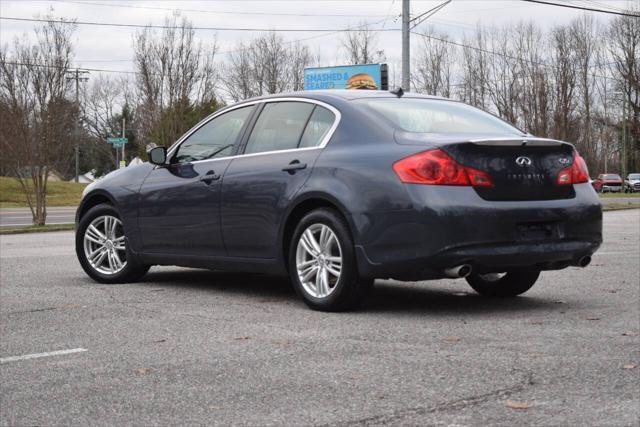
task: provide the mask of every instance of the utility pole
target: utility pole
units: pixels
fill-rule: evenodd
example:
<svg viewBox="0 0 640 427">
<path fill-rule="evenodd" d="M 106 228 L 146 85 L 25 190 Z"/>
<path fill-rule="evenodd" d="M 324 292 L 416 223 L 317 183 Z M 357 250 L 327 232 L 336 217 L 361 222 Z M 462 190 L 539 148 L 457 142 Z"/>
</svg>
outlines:
<svg viewBox="0 0 640 427">
<path fill-rule="evenodd" d="M 622 135 L 622 161 L 621 170 L 622 178 L 625 179 L 626 175 L 626 168 L 627 164 L 626 153 L 626 146 L 627 144 L 626 139 L 627 110 L 627 99 L 623 96 L 623 112 Z"/>
<path fill-rule="evenodd" d="M 122 138 L 126 138 L 125 133 L 126 119 L 123 113 L 122 124 Z M 125 154 L 125 145 L 127 144 L 123 144 L 122 147 L 122 161 L 125 161 L 126 163 Z"/>
<path fill-rule="evenodd" d="M 410 0 L 403 0 L 402 7 L 402 83 L 401 87 L 406 91 L 410 91 L 410 38 L 411 30 L 439 11 L 453 0 L 447 0 L 411 19 L 410 14 Z"/>
<path fill-rule="evenodd" d="M 402 87 L 406 92 L 410 91 L 410 0 L 403 0 L 402 5 Z"/>
<path fill-rule="evenodd" d="M 86 71 L 80 70 L 76 67 L 75 71 L 67 72 L 66 80 L 75 80 L 75 101 L 78 112 L 80 112 L 79 91 L 79 81 L 88 81 L 89 77 L 83 77 L 84 74 L 88 74 L 90 72 Z M 75 120 L 74 132 L 75 140 L 75 176 L 74 180 L 77 184 L 79 173 L 79 134 L 80 136 L 79 127 L 79 120 Z"/>
</svg>

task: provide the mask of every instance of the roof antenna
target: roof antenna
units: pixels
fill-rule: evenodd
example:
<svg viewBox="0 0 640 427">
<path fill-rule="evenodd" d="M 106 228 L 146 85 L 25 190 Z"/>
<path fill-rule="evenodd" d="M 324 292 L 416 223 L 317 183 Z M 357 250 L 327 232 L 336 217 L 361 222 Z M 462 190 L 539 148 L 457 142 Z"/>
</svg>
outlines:
<svg viewBox="0 0 640 427">
<path fill-rule="evenodd" d="M 403 91 L 402 87 L 397 87 L 399 88 L 390 91 L 390 93 L 394 94 L 395 95 L 399 98 L 401 98 L 404 94 L 404 89 Z"/>
</svg>

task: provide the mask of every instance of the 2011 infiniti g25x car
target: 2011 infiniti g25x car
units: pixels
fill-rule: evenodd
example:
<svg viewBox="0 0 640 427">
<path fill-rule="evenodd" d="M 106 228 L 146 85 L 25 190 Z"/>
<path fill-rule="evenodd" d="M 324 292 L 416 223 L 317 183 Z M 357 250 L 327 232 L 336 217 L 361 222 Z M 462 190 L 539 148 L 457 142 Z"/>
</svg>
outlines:
<svg viewBox="0 0 640 427">
<path fill-rule="evenodd" d="M 597 195 L 589 183 L 586 164 L 570 143 L 533 137 L 491 115 L 460 102 L 425 96 L 377 91 L 314 91 L 253 99 L 226 108 L 205 119 L 169 148 L 157 147 L 149 151 L 149 163 L 120 170 L 87 187 L 77 213 L 76 252 L 83 268 L 91 278 L 104 283 L 136 281 L 153 265 L 174 265 L 289 275 L 298 294 L 312 309 L 345 310 L 362 299 L 376 278 L 417 280 L 464 277 L 479 294 L 491 296 L 516 296 L 530 289 L 542 271 L 587 265 L 601 242 L 602 214 Z"/>
</svg>

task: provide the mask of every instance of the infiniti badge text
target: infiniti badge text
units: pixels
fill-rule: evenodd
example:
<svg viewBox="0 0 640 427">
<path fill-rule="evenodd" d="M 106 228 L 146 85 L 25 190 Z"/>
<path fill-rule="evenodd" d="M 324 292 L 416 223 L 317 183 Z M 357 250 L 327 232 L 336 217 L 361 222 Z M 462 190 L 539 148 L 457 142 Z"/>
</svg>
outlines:
<svg viewBox="0 0 640 427">
<path fill-rule="evenodd" d="M 523 180 L 527 179 L 532 180 L 540 180 L 544 179 L 544 175 L 539 173 L 531 173 L 529 174 L 507 174 L 507 179 L 512 180 Z"/>
</svg>

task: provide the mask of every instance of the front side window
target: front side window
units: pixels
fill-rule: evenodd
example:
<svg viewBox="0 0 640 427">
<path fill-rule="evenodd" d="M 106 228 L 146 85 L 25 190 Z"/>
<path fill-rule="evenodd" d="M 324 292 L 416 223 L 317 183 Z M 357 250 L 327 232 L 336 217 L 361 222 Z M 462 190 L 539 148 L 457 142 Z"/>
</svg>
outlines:
<svg viewBox="0 0 640 427">
<path fill-rule="evenodd" d="M 301 102 L 287 102 L 274 102 L 265 104 L 265 105 L 259 117 L 247 142 L 244 153 L 246 154 L 276 151 L 297 148 L 308 120 L 314 108 L 314 104 Z"/>
<path fill-rule="evenodd" d="M 185 163 L 196 161 L 228 156 L 233 152 L 233 148 L 244 125 L 253 110 L 253 105 L 232 110 L 216 117 L 201 127 L 188 137 L 180 146 L 174 158 L 174 162 Z"/>
<path fill-rule="evenodd" d="M 522 136 L 523 132 L 511 125 L 494 116 L 476 108 L 459 102 L 440 100 L 412 98 L 368 98 L 355 101 L 364 104 L 371 110 L 387 119 L 396 127 L 407 132 L 448 134 L 455 133 L 490 134 L 498 134 Z"/>
</svg>

